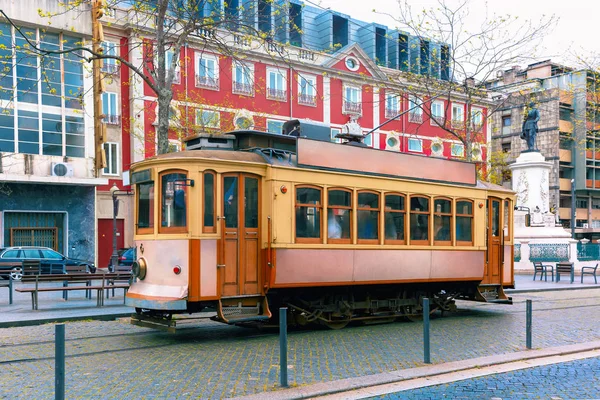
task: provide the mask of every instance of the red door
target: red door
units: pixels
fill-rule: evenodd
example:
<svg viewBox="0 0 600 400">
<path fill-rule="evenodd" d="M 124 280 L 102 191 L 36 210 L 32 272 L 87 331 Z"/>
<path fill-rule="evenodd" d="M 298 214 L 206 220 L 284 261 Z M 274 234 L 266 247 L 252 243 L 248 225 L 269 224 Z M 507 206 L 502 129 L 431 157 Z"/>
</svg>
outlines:
<svg viewBox="0 0 600 400">
<path fill-rule="evenodd" d="M 98 219 L 98 258 L 96 267 L 101 268 L 107 268 L 110 264 L 110 260 L 113 250 L 113 219 Z M 117 219 L 117 250 L 124 247 L 124 219 Z"/>
</svg>

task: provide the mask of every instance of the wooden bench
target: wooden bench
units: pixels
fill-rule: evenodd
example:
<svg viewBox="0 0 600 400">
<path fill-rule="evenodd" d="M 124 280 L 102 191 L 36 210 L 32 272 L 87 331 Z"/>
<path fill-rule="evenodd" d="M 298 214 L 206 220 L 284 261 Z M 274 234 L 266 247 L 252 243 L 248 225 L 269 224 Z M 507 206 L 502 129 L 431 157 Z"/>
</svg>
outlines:
<svg viewBox="0 0 600 400">
<path fill-rule="evenodd" d="M 5 272 L 7 273 L 0 273 L 0 288 L 4 287 L 8 288 L 9 294 L 9 304 L 12 305 L 13 303 L 13 281 L 9 271 Z"/>
<path fill-rule="evenodd" d="M 540 282 L 542 279 L 542 277 L 545 277 L 545 281 L 547 281 L 547 274 L 549 270 L 552 275 L 552 277 L 551 281 L 554 281 L 554 269 L 552 265 L 545 265 L 540 262 L 533 262 L 534 268 L 534 273 L 533 280 L 535 281 L 536 274 L 539 272 L 540 274 Z"/>
<path fill-rule="evenodd" d="M 569 273 L 570 275 L 570 283 L 574 283 L 574 267 L 573 263 L 569 262 L 558 262 L 556 265 L 556 282 L 560 282 L 560 273 Z"/>
<path fill-rule="evenodd" d="M 120 278 L 124 275 L 116 273 L 99 273 L 93 274 L 87 273 L 83 274 L 58 274 L 36 275 L 24 275 L 22 279 L 22 283 L 34 283 L 35 287 L 22 287 L 14 289 L 18 292 L 27 293 L 31 293 L 32 299 L 32 309 L 37 310 L 39 305 L 38 296 L 39 292 L 52 292 L 61 291 L 65 292 L 77 290 L 97 291 L 97 306 L 104 306 L 104 290 L 109 289 L 124 289 L 124 296 L 129 288 L 130 284 L 115 283 L 115 280 Z M 40 284 L 46 282 L 62 282 L 63 286 L 47 287 L 40 287 Z M 85 286 L 67 286 L 71 283 L 81 283 L 84 282 Z M 100 280 L 100 284 L 92 285 L 93 280 Z"/>
<path fill-rule="evenodd" d="M 581 268 L 581 283 L 583 283 L 583 279 L 584 275 L 592 275 L 594 278 L 595 284 L 597 284 L 596 272 L 599 264 L 597 263 L 595 267 L 593 267 L 585 266 Z"/>
</svg>

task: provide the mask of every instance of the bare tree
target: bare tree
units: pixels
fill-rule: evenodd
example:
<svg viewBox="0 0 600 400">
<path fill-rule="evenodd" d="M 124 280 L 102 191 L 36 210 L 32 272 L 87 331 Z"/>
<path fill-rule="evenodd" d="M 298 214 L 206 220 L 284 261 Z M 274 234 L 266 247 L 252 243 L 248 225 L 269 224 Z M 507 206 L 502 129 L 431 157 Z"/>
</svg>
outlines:
<svg viewBox="0 0 600 400">
<path fill-rule="evenodd" d="M 543 17 L 537 22 L 524 21 L 517 17 L 508 15 L 500 16 L 478 11 L 478 26 L 472 26 L 467 17 L 473 9 L 471 0 L 459 0 L 453 6 L 450 0 L 439 0 L 436 7 L 414 11 L 407 0 L 398 0 L 399 12 L 394 14 L 384 13 L 394 19 L 401 29 L 406 29 L 417 37 L 418 41 L 406 44 L 406 52 L 417 56 L 406 57 L 405 65 L 399 67 L 407 72 L 399 75 L 397 79 L 405 82 L 407 93 L 426 116 L 432 119 L 451 136 L 464 144 L 466 160 L 473 160 L 472 144 L 484 141 L 482 128 L 494 112 L 501 107 L 501 102 L 493 101 L 484 83 L 494 76 L 495 72 L 534 59 L 536 47 L 556 22 L 555 16 Z M 465 113 L 460 118 L 449 109 L 452 100 L 466 104 Z M 433 99 L 445 100 L 445 108 L 441 114 L 438 109 L 434 112 L 430 104 Z M 471 106 L 487 105 L 487 112 L 481 112 Z M 437 50 L 429 51 L 430 46 Z M 478 10 L 482 6 L 477 2 Z M 451 114 L 451 118 L 444 117 Z"/>
<path fill-rule="evenodd" d="M 275 16 L 288 12 L 287 6 L 268 0 L 242 4 L 244 2 L 223 2 L 219 0 L 155 0 L 151 1 L 107 0 L 107 3 L 101 2 L 106 10 L 120 10 L 126 13 L 126 21 L 121 21 L 127 28 L 130 41 L 129 52 L 138 51 L 143 55 L 137 59 L 128 55 L 96 51 L 90 46 L 72 47 L 58 51 L 45 49 L 25 34 L 21 35 L 28 43 L 28 52 L 43 57 L 67 53 L 76 54 L 88 63 L 98 59 L 113 59 L 128 68 L 144 82 L 156 95 L 158 104 L 156 134 L 158 155 L 168 152 L 169 146 L 168 136 L 171 105 L 174 96 L 173 85 L 178 74 L 178 66 L 187 60 L 180 60 L 181 47 L 193 37 L 200 42 L 200 47 L 209 51 L 228 56 L 238 60 L 244 58 L 243 54 L 239 51 L 241 42 L 254 44 L 258 47 L 269 48 L 268 54 L 282 62 L 288 61 L 280 46 L 272 46 L 274 36 L 282 29 L 295 29 L 291 24 L 283 24 L 284 19 Z M 81 12 L 83 0 L 63 2 L 60 13 Z M 5 19 L 20 33 L 22 32 L 10 17 L 0 10 Z M 51 20 L 57 15 L 38 9 L 39 14 Z M 279 26 L 273 21 L 279 21 Z"/>
</svg>

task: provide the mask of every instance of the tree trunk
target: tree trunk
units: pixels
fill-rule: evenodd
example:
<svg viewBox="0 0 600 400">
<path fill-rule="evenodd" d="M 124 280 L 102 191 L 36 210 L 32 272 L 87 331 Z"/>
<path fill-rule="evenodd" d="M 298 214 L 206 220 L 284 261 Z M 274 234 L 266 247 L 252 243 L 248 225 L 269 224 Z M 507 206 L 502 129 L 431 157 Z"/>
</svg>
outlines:
<svg viewBox="0 0 600 400">
<path fill-rule="evenodd" d="M 169 122 L 170 106 L 172 98 L 172 91 L 170 90 L 161 89 L 158 94 L 158 124 L 156 128 L 156 136 L 158 144 L 157 154 L 164 154 L 168 152 L 169 144 L 168 136 L 169 126 Z"/>
</svg>

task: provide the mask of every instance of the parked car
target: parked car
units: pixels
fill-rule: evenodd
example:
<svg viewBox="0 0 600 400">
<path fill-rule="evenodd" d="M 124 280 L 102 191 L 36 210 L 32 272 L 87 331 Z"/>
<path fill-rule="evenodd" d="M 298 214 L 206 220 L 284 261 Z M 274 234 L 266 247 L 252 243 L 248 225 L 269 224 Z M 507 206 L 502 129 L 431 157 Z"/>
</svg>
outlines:
<svg viewBox="0 0 600 400">
<path fill-rule="evenodd" d="M 118 263 L 117 265 L 119 270 L 130 270 L 133 264 L 136 259 L 136 248 L 134 247 L 127 248 L 118 250 Z M 108 266 L 109 271 L 114 272 L 112 267 L 111 260 Z"/>
<path fill-rule="evenodd" d="M 14 280 L 20 280 L 23 274 L 22 263 L 25 260 L 40 261 L 40 272 L 44 274 L 55 273 L 66 273 L 66 266 L 77 266 L 84 267 L 89 272 L 95 272 L 95 267 L 93 262 L 66 257 L 55 250 L 46 247 L 30 246 L 24 246 L 20 247 L 9 247 L 0 249 L 0 274 L 4 279 L 8 279 L 9 275 Z"/>
</svg>

